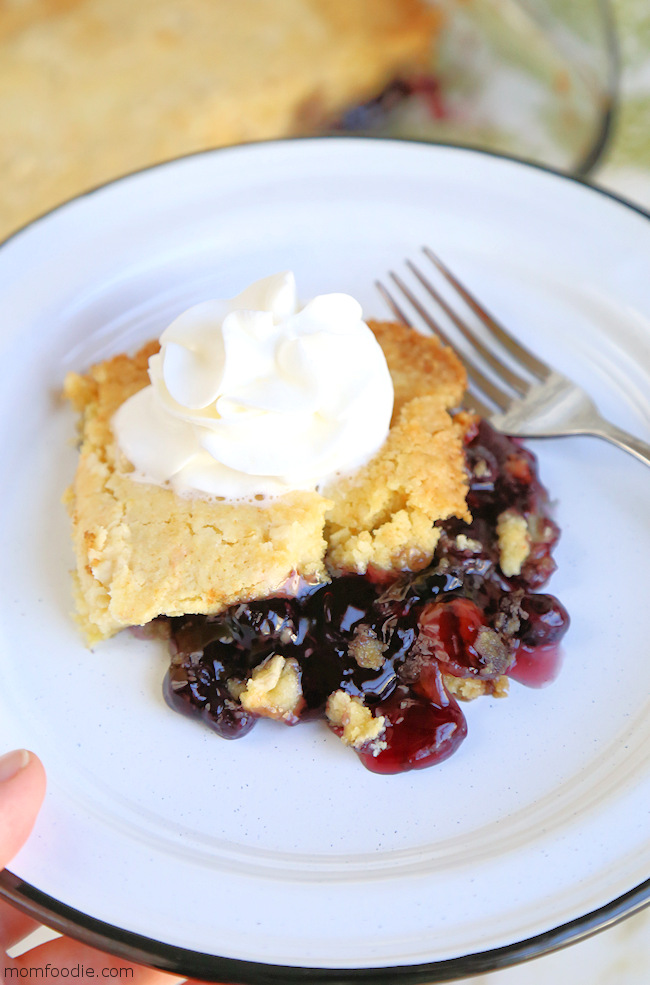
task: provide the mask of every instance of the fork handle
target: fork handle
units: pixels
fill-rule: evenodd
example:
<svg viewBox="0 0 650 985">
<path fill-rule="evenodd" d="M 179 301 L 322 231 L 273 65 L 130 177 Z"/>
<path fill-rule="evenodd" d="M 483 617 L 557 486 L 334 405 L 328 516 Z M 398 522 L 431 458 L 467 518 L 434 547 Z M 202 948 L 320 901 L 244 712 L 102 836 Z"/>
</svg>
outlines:
<svg viewBox="0 0 650 985">
<path fill-rule="evenodd" d="M 596 436 L 612 442 L 650 467 L 650 444 L 639 439 L 622 429 L 599 417 L 596 424 L 589 428 L 589 433 Z"/>
</svg>

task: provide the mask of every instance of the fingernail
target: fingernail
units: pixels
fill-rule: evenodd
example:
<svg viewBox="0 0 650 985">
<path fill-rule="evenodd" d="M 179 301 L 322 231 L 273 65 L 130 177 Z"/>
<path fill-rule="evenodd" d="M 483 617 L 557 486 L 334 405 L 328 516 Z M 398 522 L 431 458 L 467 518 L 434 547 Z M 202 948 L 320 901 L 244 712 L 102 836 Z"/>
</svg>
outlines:
<svg viewBox="0 0 650 985">
<path fill-rule="evenodd" d="M 27 766 L 30 760 L 30 753 L 24 749 L 18 749 L 0 756 L 0 783 L 8 781 L 17 775 L 21 770 Z"/>
</svg>

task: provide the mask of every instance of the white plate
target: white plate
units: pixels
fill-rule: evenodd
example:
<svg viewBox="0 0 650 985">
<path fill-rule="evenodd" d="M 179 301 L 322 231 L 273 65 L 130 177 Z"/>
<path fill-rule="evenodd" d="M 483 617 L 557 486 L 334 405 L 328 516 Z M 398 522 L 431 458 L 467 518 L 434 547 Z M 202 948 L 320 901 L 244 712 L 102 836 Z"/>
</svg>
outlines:
<svg viewBox="0 0 650 985">
<path fill-rule="evenodd" d="M 89 652 L 83 647 L 70 616 L 68 522 L 59 499 L 75 468 L 73 416 L 57 398 L 64 373 L 157 334 L 182 307 L 209 296 L 229 296 L 259 276 L 292 267 L 303 296 L 328 291 L 349 291 L 361 300 L 368 315 L 386 315 L 372 280 L 428 242 L 525 341 L 596 394 L 605 415 L 650 439 L 650 224 L 647 217 L 610 197 L 532 166 L 462 149 L 350 139 L 326 139 L 243 147 L 192 157 L 123 179 L 60 208 L 15 236 L 0 249 L 1 333 L 0 450 L 5 479 L 0 496 L 0 749 L 28 745 L 42 757 L 49 775 L 49 794 L 33 836 L 3 879 L 4 891 L 57 926 L 112 950 L 205 978 L 287 982 L 313 967 L 308 980 L 349 982 L 371 969 L 370 981 L 428 980 L 508 963 L 574 938 L 644 903 L 650 891 L 650 683 L 647 619 L 650 469 L 595 438 L 534 442 L 563 530 L 552 587 L 574 617 L 561 676 L 541 692 L 513 685 L 508 701 L 480 700 L 466 708 L 470 735 L 451 761 L 424 771 L 390 777 L 369 774 L 326 728 L 314 724 L 291 729 L 263 721 L 247 738 L 231 744 L 165 708 L 160 687 L 166 663 L 161 647 L 123 635 Z"/>
</svg>

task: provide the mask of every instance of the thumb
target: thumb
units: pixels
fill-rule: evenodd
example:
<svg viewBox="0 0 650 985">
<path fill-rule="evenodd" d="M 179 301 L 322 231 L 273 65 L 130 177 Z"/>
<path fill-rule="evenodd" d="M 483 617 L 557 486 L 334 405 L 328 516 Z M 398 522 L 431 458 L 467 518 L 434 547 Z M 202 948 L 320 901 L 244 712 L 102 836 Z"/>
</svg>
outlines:
<svg viewBox="0 0 650 985">
<path fill-rule="evenodd" d="M 15 750 L 0 757 L 0 869 L 4 868 L 23 845 L 31 831 L 44 798 L 46 782 L 45 771 L 38 757 L 26 750 Z"/>
</svg>

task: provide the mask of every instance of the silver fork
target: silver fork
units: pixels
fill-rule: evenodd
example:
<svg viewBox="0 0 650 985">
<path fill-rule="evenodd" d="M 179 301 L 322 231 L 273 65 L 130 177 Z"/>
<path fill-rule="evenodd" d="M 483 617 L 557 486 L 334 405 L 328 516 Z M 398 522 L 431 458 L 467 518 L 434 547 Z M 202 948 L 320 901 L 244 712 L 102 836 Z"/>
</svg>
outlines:
<svg viewBox="0 0 650 985">
<path fill-rule="evenodd" d="M 400 276 L 391 271 L 389 275 L 394 285 L 392 293 L 380 280 L 375 284 L 395 316 L 410 327 L 416 327 L 396 298 L 395 289 L 406 299 L 430 329 L 455 350 L 467 370 L 469 381 L 467 405 L 487 419 L 498 429 L 510 435 L 526 437 L 547 437 L 573 435 L 592 435 L 612 442 L 650 466 L 650 445 L 605 420 L 588 394 L 574 382 L 546 364 L 515 339 L 476 299 L 460 282 L 430 248 L 423 247 L 424 254 L 482 323 L 490 337 L 489 344 L 481 338 L 447 301 L 425 274 L 409 259 L 405 263 L 421 285 L 453 323 L 474 350 L 472 358 L 455 346 L 439 322 Z M 497 352 L 507 352 L 512 365 L 508 365 Z"/>
</svg>

